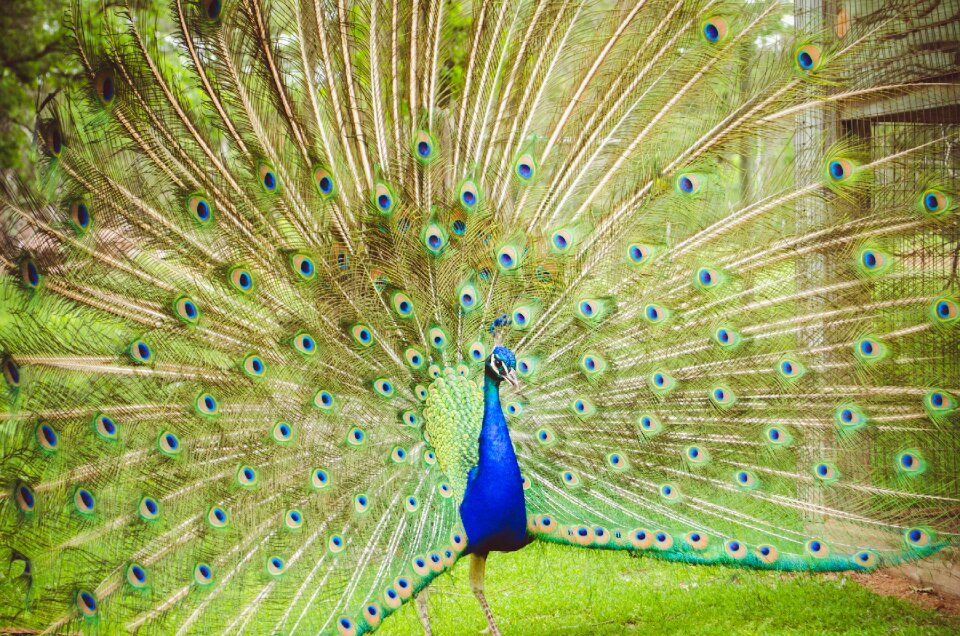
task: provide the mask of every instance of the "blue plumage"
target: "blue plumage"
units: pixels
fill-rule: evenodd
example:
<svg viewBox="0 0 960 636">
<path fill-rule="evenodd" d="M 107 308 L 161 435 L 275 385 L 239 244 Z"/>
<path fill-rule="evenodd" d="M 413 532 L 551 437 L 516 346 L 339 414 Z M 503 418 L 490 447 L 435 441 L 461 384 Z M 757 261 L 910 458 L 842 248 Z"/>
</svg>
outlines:
<svg viewBox="0 0 960 636">
<path fill-rule="evenodd" d="M 513 551 L 525 546 L 529 541 L 526 530 L 526 512 L 524 502 L 523 481 L 500 402 L 499 386 L 503 378 L 488 362 L 485 366 L 483 423 L 479 443 L 479 462 L 469 473 L 467 488 L 460 509 L 460 516 L 468 538 L 467 552 L 484 555 L 491 551 Z M 495 347 L 493 354 L 511 370 L 515 368 L 515 356 L 503 347 Z"/>
</svg>

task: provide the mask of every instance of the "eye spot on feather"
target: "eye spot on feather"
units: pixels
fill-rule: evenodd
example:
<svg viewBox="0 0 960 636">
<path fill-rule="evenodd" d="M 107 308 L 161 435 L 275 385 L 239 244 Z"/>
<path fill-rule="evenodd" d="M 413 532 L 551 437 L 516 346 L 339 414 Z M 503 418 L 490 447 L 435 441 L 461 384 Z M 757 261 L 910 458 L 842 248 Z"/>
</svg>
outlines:
<svg viewBox="0 0 960 636">
<path fill-rule="evenodd" d="M 475 342 L 470 346 L 469 351 L 469 357 L 473 360 L 478 362 L 486 359 L 487 355 L 487 350 L 483 343 L 479 342 Z"/>
<path fill-rule="evenodd" d="M 698 531 L 693 531 L 686 534 L 684 539 L 688 546 L 695 550 L 705 550 L 709 545 L 709 536 L 705 533 Z"/>
<path fill-rule="evenodd" d="M 708 464 L 710 461 L 710 454 L 708 450 L 698 445 L 691 445 L 684 450 L 684 458 L 686 462 L 693 466 L 700 466 Z"/>
<path fill-rule="evenodd" d="M 732 350 L 738 347 L 742 341 L 740 334 L 734 330 L 728 327 L 720 327 L 714 332 L 713 337 L 714 341 L 722 348 L 726 350 Z"/>
<path fill-rule="evenodd" d="M 868 424 L 868 419 L 859 406 L 849 403 L 840 406 L 835 412 L 834 417 L 835 426 L 841 434 L 850 434 L 855 432 L 864 427 Z"/>
<path fill-rule="evenodd" d="M 229 523 L 229 516 L 226 510 L 218 506 L 214 506 L 208 511 L 207 522 L 213 527 L 219 529 L 225 528 Z"/>
<path fill-rule="evenodd" d="M 735 540 L 725 542 L 724 547 L 726 555 L 735 560 L 741 560 L 747 556 L 747 548 L 742 542 Z"/>
<path fill-rule="evenodd" d="M 436 143 L 431 134 L 424 130 L 419 130 L 414 138 L 412 146 L 414 156 L 420 163 L 427 164 L 436 159 L 435 147 Z"/>
<path fill-rule="evenodd" d="M 392 450 L 390 456 L 391 460 L 395 463 L 402 463 L 406 461 L 407 457 L 407 453 L 405 449 L 399 446 L 395 446 Z"/>
<path fill-rule="evenodd" d="M 952 199 L 945 193 L 937 189 L 928 189 L 921 194 L 920 203 L 921 209 L 927 214 L 934 217 L 939 217 L 946 213 L 952 206 Z"/>
<path fill-rule="evenodd" d="M 140 364 L 147 364 L 151 362 L 153 355 L 152 351 L 149 346 L 145 341 L 138 339 L 131 343 L 128 349 L 128 354 L 133 361 Z"/>
<path fill-rule="evenodd" d="M 55 429 L 49 424 L 40 424 L 36 430 L 36 438 L 40 448 L 48 453 L 53 453 L 59 450 L 59 438 Z"/>
<path fill-rule="evenodd" d="M 15 389 L 20 386 L 21 380 L 21 375 L 20 368 L 12 359 L 8 358 L 3 361 L 2 367 L 4 380 L 10 388 Z"/>
<path fill-rule="evenodd" d="M 138 504 L 138 515 L 145 521 L 152 521 L 157 519 L 160 513 L 158 501 L 151 497 L 142 497 Z"/>
<path fill-rule="evenodd" d="M 209 586 L 213 581 L 213 570 L 207 563 L 198 563 L 194 569 L 194 582 L 201 587 Z"/>
<path fill-rule="evenodd" d="M 419 501 L 416 497 L 411 495 L 406 498 L 404 502 L 405 510 L 410 513 L 416 512 L 419 508 Z"/>
<path fill-rule="evenodd" d="M 286 512 L 284 516 L 284 524 L 287 529 L 292 530 L 296 530 L 302 527 L 303 523 L 303 515 L 298 509 L 291 509 Z"/>
<path fill-rule="evenodd" d="M 392 609 L 398 609 L 402 603 L 402 599 L 396 589 L 392 586 L 385 589 L 383 595 L 384 602 L 386 606 Z"/>
<path fill-rule="evenodd" d="M 209 226 L 213 219 L 214 215 L 213 205 L 208 198 L 201 193 L 194 193 L 187 198 L 186 205 L 186 211 L 192 219 L 202 227 Z"/>
<path fill-rule="evenodd" d="M 247 466 L 241 466 L 237 472 L 236 479 L 239 486 L 246 488 L 252 488 L 257 484 L 258 476 L 254 468 Z"/>
<path fill-rule="evenodd" d="M 314 397 L 313 405 L 322 411 L 331 411 L 334 405 L 334 397 L 332 393 L 326 390 L 318 390 Z"/>
<path fill-rule="evenodd" d="M 814 475 L 821 483 L 828 484 L 835 482 L 839 479 L 839 471 L 832 465 L 822 461 L 814 466 Z"/>
<path fill-rule="evenodd" d="M 128 565 L 126 579 L 130 586 L 135 589 L 145 589 L 148 585 L 148 577 L 146 568 L 138 563 L 132 563 Z"/>
<path fill-rule="evenodd" d="M 315 267 L 313 261 L 309 256 L 302 254 L 294 254 L 290 260 L 290 265 L 293 272 L 301 279 L 306 281 L 314 279 L 315 274 Z"/>
<path fill-rule="evenodd" d="M 393 192 L 389 186 L 383 182 L 378 182 L 374 188 L 373 197 L 373 202 L 376 209 L 381 215 L 390 215 L 394 210 L 395 204 Z"/>
<path fill-rule="evenodd" d="M 429 573 L 430 567 L 426 558 L 422 556 L 417 556 L 413 558 L 411 563 L 413 572 L 419 577 L 424 577 Z"/>
<path fill-rule="evenodd" d="M 830 179 L 835 183 L 841 183 L 849 179 L 853 172 L 853 165 L 850 160 L 844 159 L 837 159 L 829 162 L 827 168 Z"/>
<path fill-rule="evenodd" d="M 759 487 L 760 482 L 756 475 L 752 472 L 747 470 L 741 470 L 734 473 L 734 478 L 735 482 L 740 489 L 747 491 L 755 490 Z"/>
<path fill-rule="evenodd" d="M 33 490 L 29 485 L 20 482 L 15 489 L 15 496 L 17 508 L 24 514 L 29 514 L 33 512 L 36 504 L 36 498 Z"/>
<path fill-rule="evenodd" d="M 76 593 L 75 603 L 82 616 L 89 618 L 96 616 L 98 612 L 98 602 L 94 593 L 86 590 L 82 590 Z"/>
<path fill-rule="evenodd" d="M 538 166 L 531 151 L 526 151 L 521 154 L 516 161 L 514 167 L 514 171 L 516 176 L 521 183 L 529 183 L 536 177 L 538 170 Z"/>
<path fill-rule="evenodd" d="M 311 477 L 311 485 L 316 490 L 321 490 L 329 486 L 331 482 L 330 476 L 326 470 L 319 468 L 313 470 Z"/>
<path fill-rule="evenodd" d="M 545 427 L 538 430 L 536 434 L 537 439 L 539 443 L 543 446 L 549 446 L 553 445 L 556 441 L 556 437 L 552 430 Z"/>
<path fill-rule="evenodd" d="M 342 536 L 335 534 L 330 537 L 328 541 L 328 548 L 330 552 L 335 553 L 339 553 L 343 551 L 345 547 L 345 542 Z"/>
<path fill-rule="evenodd" d="M 382 619 L 382 611 L 378 605 L 372 603 L 364 606 L 362 613 L 364 618 L 369 625 L 374 628 L 378 626 Z"/>
<path fill-rule="evenodd" d="M 253 276 L 248 270 L 241 268 L 234 268 L 230 273 L 228 277 L 229 281 L 233 287 L 242 293 L 249 293 L 253 290 L 254 282 Z"/>
<path fill-rule="evenodd" d="M 375 392 L 381 397 L 389 399 L 394 396 L 394 385 L 390 380 L 383 378 L 377 378 L 372 385 Z"/>
<path fill-rule="evenodd" d="M 351 336 L 356 344 L 363 348 L 369 348 L 374 342 L 374 338 L 372 330 L 366 324 L 356 324 L 351 329 Z"/>
<path fill-rule="evenodd" d="M 62 152 L 64 144 L 63 133 L 58 121 L 54 119 L 43 122 L 41 129 L 41 137 L 44 142 L 44 150 L 50 155 L 55 158 L 59 157 Z"/>
<path fill-rule="evenodd" d="M 272 167 L 266 164 L 261 164 L 259 168 L 259 173 L 262 187 L 265 192 L 269 194 L 274 194 L 278 189 L 279 185 L 276 174 Z"/>
<path fill-rule="evenodd" d="M 902 475 L 910 477 L 915 477 L 924 473 L 926 469 L 926 463 L 921 453 L 918 450 L 912 449 L 899 452 L 895 459 L 895 469 Z"/>
<path fill-rule="evenodd" d="M 630 261 L 635 264 L 639 264 L 646 263 L 649 259 L 652 253 L 651 249 L 649 246 L 637 243 L 629 245 L 627 249 L 627 255 Z"/>
<path fill-rule="evenodd" d="M 814 71 L 818 69 L 822 58 L 822 54 L 819 48 L 813 45 L 806 45 L 799 48 L 795 51 L 795 63 L 800 70 L 806 72 Z"/>
<path fill-rule="evenodd" d="M 162 431 L 158 437 L 158 449 L 165 455 L 173 457 L 178 456 L 182 450 L 180 442 L 174 433 L 167 431 Z"/>
<path fill-rule="evenodd" d="M 828 556 L 828 547 L 824 542 L 815 539 L 808 541 L 805 545 L 805 550 L 810 555 L 817 558 L 822 558 Z"/>
<path fill-rule="evenodd" d="M 367 512 L 370 504 L 369 499 L 366 494 L 357 494 L 354 499 L 354 508 L 357 513 L 360 514 Z"/>
<path fill-rule="evenodd" d="M 188 325 L 195 325 L 199 321 L 200 315 L 200 311 L 198 306 L 194 300 L 188 297 L 184 296 L 177 299 L 174 303 L 174 311 L 178 318 Z"/>
<path fill-rule="evenodd" d="M 957 401 L 955 397 L 948 392 L 938 389 L 933 389 L 925 394 L 923 401 L 924 407 L 931 418 L 936 419 L 942 418 L 955 410 L 957 406 Z"/>
<path fill-rule="evenodd" d="M 766 564 L 773 564 L 779 559 L 779 552 L 776 547 L 766 544 L 757 547 L 756 552 L 757 557 Z"/>
<path fill-rule="evenodd" d="M 644 316 L 647 321 L 652 324 L 660 324 L 666 322 L 670 317 L 670 311 L 662 305 L 651 303 L 644 306 Z"/>
<path fill-rule="evenodd" d="M 476 308 L 477 304 L 478 293 L 476 289 L 473 285 L 465 285 L 460 291 L 459 300 L 461 308 L 466 312 L 469 312 Z"/>
<path fill-rule="evenodd" d="M 581 419 L 587 419 L 593 416 L 596 412 L 596 408 L 592 402 L 585 398 L 575 398 L 571 403 L 570 408 L 575 416 Z"/>
<path fill-rule="evenodd" d="M 262 358 L 255 354 L 249 354 L 243 361 L 241 367 L 244 374 L 253 379 L 257 379 L 263 376 L 266 371 L 266 366 Z"/>
<path fill-rule="evenodd" d="M 664 531 L 659 531 L 653 535 L 653 546 L 660 550 L 668 550 L 672 548 L 674 543 L 673 537 L 668 533 Z"/>
<path fill-rule="evenodd" d="M 428 336 L 431 346 L 439 350 L 443 350 L 446 346 L 447 342 L 447 336 L 443 329 L 438 327 L 434 327 L 429 330 Z"/>
<path fill-rule="evenodd" d="M 329 170 L 321 166 L 315 168 L 313 173 L 314 183 L 322 199 L 327 200 L 334 196 L 336 191 L 334 178 Z"/>
<path fill-rule="evenodd" d="M 931 314 L 935 324 L 943 326 L 951 326 L 957 323 L 960 315 L 960 310 L 957 303 L 953 298 L 942 297 L 935 300 L 931 308 Z"/>
<path fill-rule="evenodd" d="M 710 399 L 713 404 L 719 408 L 726 408 L 735 404 L 737 400 L 735 393 L 730 388 L 719 386 L 721 387 L 714 387 L 710 392 Z"/>
<path fill-rule="evenodd" d="M 433 222 L 424 230 L 423 237 L 423 242 L 427 250 L 430 254 L 437 255 L 442 252 L 446 244 L 446 235 L 442 228 Z"/>
<path fill-rule="evenodd" d="M 699 192 L 701 184 L 699 176 L 691 173 L 682 174 L 677 177 L 676 186 L 679 192 L 685 195 L 692 195 Z"/>
<path fill-rule="evenodd" d="M 354 446 L 359 446 L 363 444 L 366 440 L 366 436 L 363 430 L 359 428 L 353 428 L 348 432 L 346 440 L 349 445 Z"/>
<path fill-rule="evenodd" d="M 84 200 L 76 200 L 71 203 L 70 208 L 70 220 L 77 233 L 81 235 L 86 234 L 91 228 L 92 223 L 88 205 Z"/>
<path fill-rule="evenodd" d="M 212 416 L 217 414 L 219 407 L 217 400 L 209 393 L 204 392 L 204 393 L 199 394 L 194 403 L 195 411 L 202 416 Z"/>
<path fill-rule="evenodd" d="M 651 374 L 648 378 L 648 384 L 653 392 L 659 396 L 665 395 L 675 389 L 677 384 L 674 378 L 669 374 L 663 371 L 659 371 Z"/>
<path fill-rule="evenodd" d="M 519 257 L 517 249 L 513 246 L 507 245 L 500 249 L 497 256 L 497 263 L 501 270 L 508 271 L 516 270 L 519 266 Z"/>
<path fill-rule="evenodd" d="M 636 529 L 631 533 L 630 540 L 631 547 L 642 550 L 648 549 L 653 545 L 654 539 L 654 534 L 648 530 L 644 529 Z"/>
<path fill-rule="evenodd" d="M 92 424 L 94 429 L 101 438 L 111 441 L 115 441 L 118 437 L 118 430 L 116 424 L 113 419 L 108 416 L 102 414 L 98 414 L 93 417 Z"/>
<path fill-rule="evenodd" d="M 717 17 L 712 17 L 703 22 L 701 29 L 702 37 L 710 44 L 718 44 L 726 39 L 728 30 L 727 23 L 723 18 Z"/>
<path fill-rule="evenodd" d="M 659 434 L 663 430 L 663 426 L 659 418 L 652 414 L 640 414 L 637 419 L 637 424 L 640 430 L 642 436 L 646 438 L 653 437 Z"/>
<path fill-rule="evenodd" d="M 712 290 L 720 287 L 725 280 L 724 275 L 718 270 L 708 267 L 702 267 L 697 270 L 694 283 L 697 287 L 703 290 Z"/>
<path fill-rule="evenodd" d="M 564 485 L 570 487 L 576 487 L 580 485 L 580 479 L 578 475 L 572 471 L 563 471 L 561 474 L 561 480 Z"/>
<path fill-rule="evenodd" d="M 283 560 L 283 559 L 278 556 L 269 556 L 266 561 L 266 569 L 268 574 L 275 577 L 281 575 L 285 570 L 286 565 Z"/>
<path fill-rule="evenodd" d="M 461 207 L 468 213 L 474 211 L 480 203 L 481 196 L 479 188 L 475 181 L 471 179 L 467 179 L 462 182 L 459 188 L 459 196 L 458 201 Z"/>
<path fill-rule="evenodd" d="M 626 457 L 622 454 L 617 452 L 607 454 L 606 458 L 606 462 L 610 469 L 616 472 L 625 472 L 629 467 L 629 463 Z"/>
<path fill-rule="evenodd" d="M 904 533 L 904 538 L 906 543 L 909 547 L 917 549 L 929 547 L 932 541 L 932 533 L 924 528 L 914 527 L 912 528 L 908 528 Z"/>
<path fill-rule="evenodd" d="M 862 550 L 857 552 L 851 557 L 851 561 L 855 568 L 860 569 L 870 570 L 876 567 L 879 563 L 879 558 L 877 554 L 870 550 Z"/>
<path fill-rule="evenodd" d="M 96 506 L 96 500 L 93 494 L 90 490 L 81 487 L 75 490 L 73 499 L 75 508 L 78 513 L 83 516 L 90 516 L 95 512 Z"/>
<path fill-rule="evenodd" d="M 673 484 L 664 484 L 659 487 L 660 496 L 665 500 L 672 503 L 676 503 L 682 499 L 679 488 Z"/>
</svg>

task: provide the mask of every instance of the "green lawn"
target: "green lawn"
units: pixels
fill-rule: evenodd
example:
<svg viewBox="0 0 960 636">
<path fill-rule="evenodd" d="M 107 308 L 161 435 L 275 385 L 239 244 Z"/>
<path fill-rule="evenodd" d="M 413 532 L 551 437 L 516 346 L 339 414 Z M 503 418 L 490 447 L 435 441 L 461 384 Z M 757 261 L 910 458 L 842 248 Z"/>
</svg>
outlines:
<svg viewBox="0 0 960 636">
<path fill-rule="evenodd" d="M 487 569 L 487 595 L 505 636 L 533 635 L 642 634 L 960 634 L 960 618 L 929 611 L 907 602 L 875 594 L 840 575 L 787 574 L 669 563 L 650 558 L 634 558 L 622 552 L 596 551 L 536 543 L 517 553 L 491 555 Z M 435 636 L 457 636 L 477 633 L 487 625 L 468 585 L 468 559 L 462 560 L 451 573 L 440 577 L 430 588 L 429 602 Z M 378 634 L 408 636 L 421 633 L 414 603 L 407 604 L 384 624 Z"/>
</svg>

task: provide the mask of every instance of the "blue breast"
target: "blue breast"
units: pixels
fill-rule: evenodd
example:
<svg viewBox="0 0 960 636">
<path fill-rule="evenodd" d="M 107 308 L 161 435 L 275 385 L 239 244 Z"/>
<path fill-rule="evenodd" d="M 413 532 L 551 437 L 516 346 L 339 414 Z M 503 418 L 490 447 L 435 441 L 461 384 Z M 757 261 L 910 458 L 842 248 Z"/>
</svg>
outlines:
<svg viewBox="0 0 960 636">
<path fill-rule="evenodd" d="M 467 487 L 460 508 L 460 516 L 469 542 L 464 553 L 486 554 L 491 551 L 513 551 L 525 546 L 529 541 L 526 530 L 526 516 L 522 478 L 499 400 L 499 388 L 494 380 L 486 376 L 484 390 L 484 417 L 479 443 L 479 461 L 469 474 Z"/>
</svg>

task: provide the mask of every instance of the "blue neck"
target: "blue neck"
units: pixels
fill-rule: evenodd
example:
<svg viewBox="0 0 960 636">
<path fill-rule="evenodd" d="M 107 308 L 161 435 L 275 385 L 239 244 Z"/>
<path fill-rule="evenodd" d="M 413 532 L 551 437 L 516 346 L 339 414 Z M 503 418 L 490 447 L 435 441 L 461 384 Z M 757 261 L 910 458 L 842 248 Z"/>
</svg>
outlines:
<svg viewBox="0 0 960 636">
<path fill-rule="evenodd" d="M 497 472 L 516 472 L 519 476 L 519 468 L 505 419 L 500 402 L 499 384 L 489 376 L 485 374 L 484 389 L 484 413 L 481 434 L 479 440 L 479 467 L 484 473 L 489 468 L 497 469 Z"/>
<path fill-rule="evenodd" d="M 468 477 L 468 483 L 460 509 L 460 514 L 468 539 L 467 553 L 486 554 L 491 551 L 511 551 L 523 547 L 528 541 L 526 533 L 526 516 L 522 478 L 500 402 L 498 382 L 490 377 L 485 375 L 484 394 L 484 415 L 479 441 L 479 457 L 477 466 L 472 469 Z"/>
</svg>

